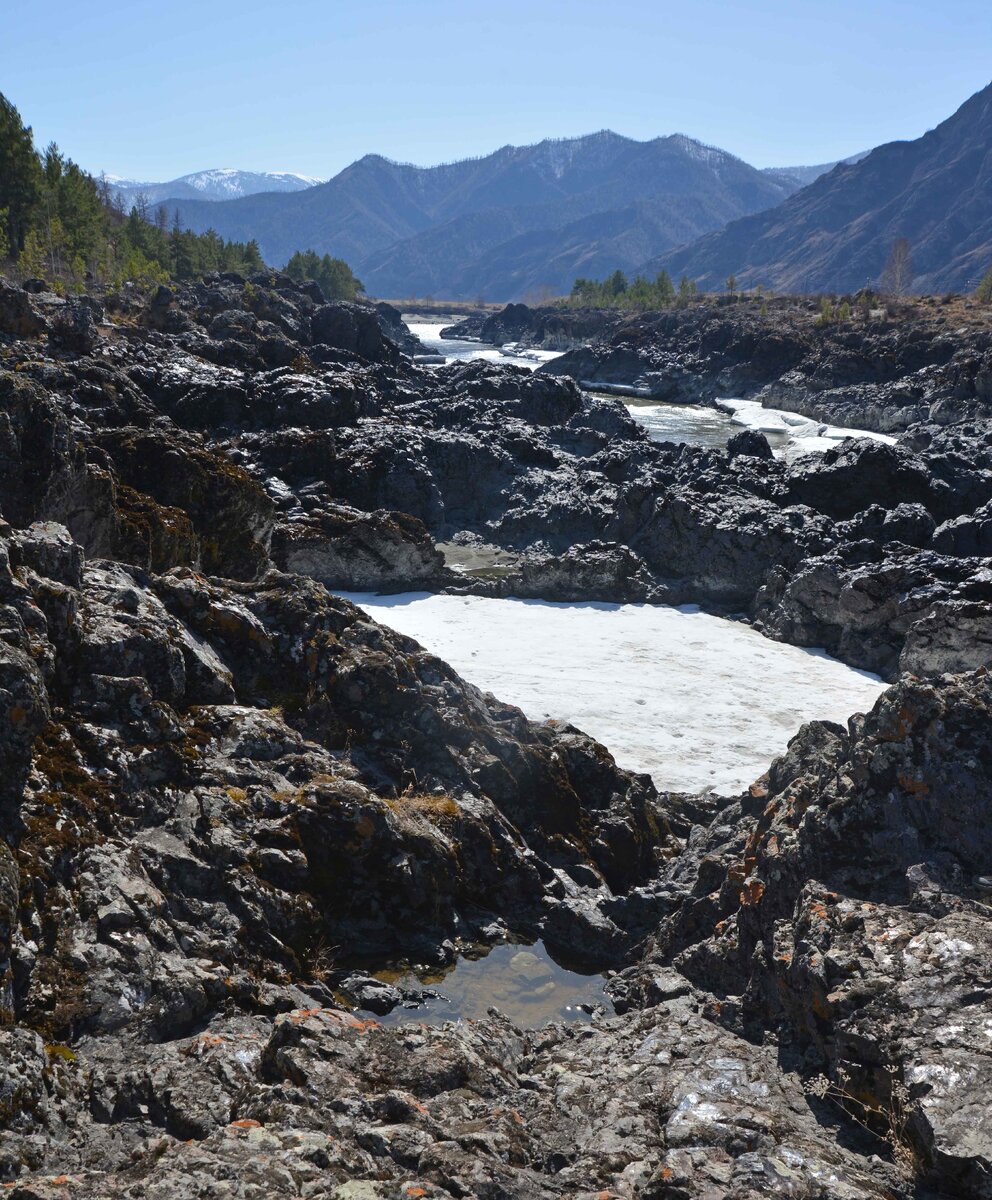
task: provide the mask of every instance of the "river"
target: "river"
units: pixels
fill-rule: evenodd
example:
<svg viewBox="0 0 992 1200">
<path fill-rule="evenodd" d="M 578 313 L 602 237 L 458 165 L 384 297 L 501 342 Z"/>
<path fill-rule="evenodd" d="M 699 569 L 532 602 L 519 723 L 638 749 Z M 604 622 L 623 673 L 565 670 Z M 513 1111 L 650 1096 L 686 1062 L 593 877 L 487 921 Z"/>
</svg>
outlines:
<svg viewBox="0 0 992 1200">
<path fill-rule="evenodd" d="M 892 443 L 894 438 L 861 430 L 828 426 L 793 413 L 764 408 L 758 402 L 728 398 L 717 401 L 717 407 L 663 403 L 653 400 L 624 398 L 623 402 L 632 416 L 645 430 L 651 440 L 723 448 L 731 437 L 743 428 L 754 428 L 764 433 L 776 455 L 790 460 L 804 454 L 822 452 L 849 436 L 862 436 Z M 407 314 L 403 317 L 412 333 L 419 337 L 429 354 L 444 356 L 447 362 L 480 360 L 520 366 L 533 370 L 559 357 L 559 352 L 529 349 L 510 344 L 500 348 L 473 340 L 441 339 L 440 330 L 460 319 L 454 316 L 442 320 L 424 321 Z M 610 400 L 618 397 L 591 390 L 591 394 Z"/>
<path fill-rule="evenodd" d="M 470 682 L 519 707 L 531 718 L 571 723 L 605 743 L 621 766 L 651 774 L 659 788 L 681 791 L 713 790 L 731 795 L 756 780 L 804 722 L 818 718 L 844 722 L 851 713 L 869 708 L 885 686 L 876 676 L 853 669 L 821 652 L 772 641 L 746 624 L 706 614 L 695 608 L 595 602 L 565 604 L 530 600 L 410 593 L 395 595 L 354 594 L 347 596 L 380 622 L 410 636 L 451 665 Z"/>
<path fill-rule="evenodd" d="M 746 624 L 705 614 L 694 608 L 596 602 L 563 604 L 534 600 L 413 593 L 386 595 L 364 593 L 347 596 L 375 619 L 413 638 L 455 668 L 466 680 L 519 707 L 533 720 L 577 726 L 607 746 L 620 766 L 650 774 L 660 790 L 737 794 L 759 777 L 804 722 L 818 719 L 844 722 L 851 713 L 869 709 L 885 687 L 876 676 L 853 669 L 821 652 L 771 641 Z M 430 985 L 434 996 L 415 1009 L 396 1008 L 386 1021 L 434 1024 L 451 1018 L 480 1018 L 494 1002 L 520 1024 L 538 1026 L 549 1020 L 588 1020 L 588 1013 L 610 1005 L 601 976 L 587 976 L 560 965 L 538 943 L 529 947 L 502 945 L 482 959 L 460 958 L 452 971 L 437 979 L 404 967 L 382 978 L 409 988 Z M 710 408 L 630 400 L 626 407 L 653 439 L 719 447 L 743 427 L 762 428 L 778 453 L 787 456 L 834 443 L 817 424 L 735 400 Z M 429 351 L 452 361 L 487 360 L 535 368 L 556 355 L 439 338 L 442 322 L 407 322 Z M 460 553 L 466 568 L 476 566 L 477 548 L 445 547 L 451 566 Z M 505 569 L 485 556 L 501 554 L 489 547 L 479 561 L 489 569 Z"/>
</svg>

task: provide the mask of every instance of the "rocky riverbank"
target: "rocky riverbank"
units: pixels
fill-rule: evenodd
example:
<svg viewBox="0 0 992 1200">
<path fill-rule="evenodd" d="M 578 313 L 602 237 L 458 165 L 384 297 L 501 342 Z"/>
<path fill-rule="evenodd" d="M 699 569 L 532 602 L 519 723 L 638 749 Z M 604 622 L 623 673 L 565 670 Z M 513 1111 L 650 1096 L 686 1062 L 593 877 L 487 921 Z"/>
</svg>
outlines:
<svg viewBox="0 0 992 1200">
<path fill-rule="evenodd" d="M 496 313 L 478 312 L 443 330 L 441 336 L 452 338 L 473 338 L 497 346 L 513 343 L 526 347 L 551 351 L 564 351 L 584 346 L 592 340 L 606 335 L 622 322 L 621 314 L 613 310 L 585 308 L 570 308 L 554 305 L 532 308 L 523 304 L 510 304 Z"/>
<path fill-rule="evenodd" d="M 917 422 L 896 447 L 850 440 L 813 463 L 782 464 L 752 432 L 722 451 L 650 443 L 618 402 L 588 397 L 570 379 L 485 364 L 418 367 L 391 338 L 392 313 L 338 303 L 280 276 L 221 276 L 188 287 L 70 299 L 0 287 L 0 1173 L 14 1200 L 124 1196 L 397 1200 L 408 1197 L 922 1197 L 992 1195 L 988 1060 L 990 653 L 992 434 L 979 400 L 955 423 Z M 530 721 L 327 588 L 458 589 L 556 598 L 689 599 L 740 611 L 781 639 L 823 645 L 896 681 L 867 716 L 807 726 L 742 797 L 662 795 L 577 729 Z M 382 1025 L 352 1007 L 414 1001 L 369 972 L 404 959 L 443 970 L 461 950 L 534 937 L 584 969 L 609 971 L 613 1014 L 526 1031 L 499 1017 L 433 1029 Z M 436 544 L 454 536 L 464 547 L 501 547 L 511 565 L 482 579 L 453 571 Z"/>
<path fill-rule="evenodd" d="M 882 309 L 869 319 L 821 321 L 812 302 L 807 308 L 790 301 L 770 301 L 759 311 L 754 304 L 704 306 L 646 314 L 609 328 L 590 344 L 572 350 L 547 368 L 583 381 L 637 385 L 662 401 L 708 403 L 721 395 L 757 399 L 768 407 L 793 411 L 830 424 L 897 434 L 920 422 L 947 424 L 988 415 L 992 397 L 992 322 L 957 298 L 909 303 L 890 319 Z"/>
</svg>

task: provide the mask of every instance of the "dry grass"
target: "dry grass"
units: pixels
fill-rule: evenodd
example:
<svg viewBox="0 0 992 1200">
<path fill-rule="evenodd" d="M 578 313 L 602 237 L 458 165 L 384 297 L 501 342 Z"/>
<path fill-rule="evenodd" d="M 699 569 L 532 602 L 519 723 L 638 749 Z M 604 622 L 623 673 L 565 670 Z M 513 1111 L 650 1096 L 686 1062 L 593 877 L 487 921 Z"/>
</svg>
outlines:
<svg viewBox="0 0 992 1200">
<path fill-rule="evenodd" d="M 460 809 L 455 800 L 445 793 L 434 793 L 418 792 L 409 787 L 396 798 L 387 798 L 385 802 L 394 813 L 402 817 L 418 815 L 435 822 L 457 818 L 460 814 Z"/>
</svg>

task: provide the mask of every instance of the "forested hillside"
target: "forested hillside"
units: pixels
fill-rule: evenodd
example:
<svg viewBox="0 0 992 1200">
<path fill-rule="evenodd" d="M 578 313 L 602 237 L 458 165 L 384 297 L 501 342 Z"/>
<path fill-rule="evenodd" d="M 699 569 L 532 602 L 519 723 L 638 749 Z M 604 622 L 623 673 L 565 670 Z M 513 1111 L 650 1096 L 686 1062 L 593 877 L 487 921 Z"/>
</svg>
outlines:
<svg viewBox="0 0 992 1200">
<path fill-rule="evenodd" d="M 211 229 L 199 234 L 180 229 L 163 206 L 153 212 L 135 206 L 127 215 L 106 184 L 99 183 L 51 143 L 43 151 L 36 148 L 32 131 L 13 104 L 0 93 L 0 270 L 26 277 L 41 277 L 58 289 L 79 290 L 89 281 L 117 285 L 126 280 L 147 283 L 189 279 L 213 270 L 255 271 L 265 266 L 256 241 L 227 241 Z"/>
</svg>

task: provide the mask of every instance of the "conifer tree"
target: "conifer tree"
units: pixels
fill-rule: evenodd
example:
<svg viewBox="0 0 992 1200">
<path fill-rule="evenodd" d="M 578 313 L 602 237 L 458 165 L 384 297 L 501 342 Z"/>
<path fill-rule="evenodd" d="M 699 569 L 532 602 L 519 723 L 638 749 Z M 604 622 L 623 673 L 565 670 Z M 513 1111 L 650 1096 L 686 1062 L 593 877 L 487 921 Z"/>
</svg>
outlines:
<svg viewBox="0 0 992 1200">
<path fill-rule="evenodd" d="M 24 125 L 17 108 L 0 92 L 0 208 L 6 212 L 5 236 L 11 252 L 19 252 L 22 248 L 41 195 L 42 183 L 42 170 L 34 148 L 32 129 Z"/>
</svg>

